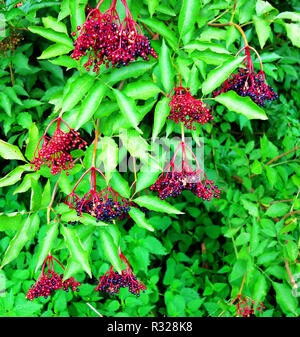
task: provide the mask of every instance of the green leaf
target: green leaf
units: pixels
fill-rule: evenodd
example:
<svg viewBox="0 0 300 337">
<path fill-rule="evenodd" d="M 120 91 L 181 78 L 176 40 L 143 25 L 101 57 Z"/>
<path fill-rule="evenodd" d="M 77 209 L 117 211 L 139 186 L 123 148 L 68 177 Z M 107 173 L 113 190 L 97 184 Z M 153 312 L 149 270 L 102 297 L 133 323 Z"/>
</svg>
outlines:
<svg viewBox="0 0 300 337">
<path fill-rule="evenodd" d="M 70 13 L 69 4 L 70 0 L 63 0 L 60 7 L 58 18 L 57 20 L 60 21 L 64 19 L 65 18 L 70 15 Z"/>
<path fill-rule="evenodd" d="M 14 169 L 10 172 L 4 177 L 0 179 L 0 187 L 2 187 L 9 186 L 14 184 L 20 180 L 22 175 L 24 171 L 26 171 L 30 170 L 30 165 L 22 165 L 24 166 L 19 166 Z"/>
<path fill-rule="evenodd" d="M 146 62 L 138 61 L 132 63 L 125 67 L 121 67 L 120 69 L 117 68 L 107 76 L 103 76 L 103 80 L 107 83 L 111 85 L 113 85 L 123 80 L 125 80 L 131 78 L 137 78 L 141 76 L 152 69 L 156 63 L 157 62 Z"/>
<path fill-rule="evenodd" d="M 268 209 L 265 214 L 270 217 L 281 217 L 287 214 L 289 211 L 290 206 L 288 204 L 284 203 L 274 203 L 276 204 L 272 204 Z"/>
<path fill-rule="evenodd" d="M 95 84 L 89 92 L 87 96 L 83 101 L 81 106 L 80 111 L 77 117 L 77 121 L 76 125 L 78 130 L 83 125 L 89 121 L 90 121 L 94 114 L 96 112 L 100 105 L 105 95 L 106 91 L 106 86 L 101 82 L 99 81 L 95 83 Z"/>
<path fill-rule="evenodd" d="M 215 100 L 225 106 L 230 110 L 243 115 L 249 119 L 249 120 L 254 119 L 267 120 L 268 118 L 265 113 L 263 109 L 262 109 L 251 100 L 250 97 L 243 97 L 239 96 L 236 92 L 232 91 L 230 91 L 226 93 L 223 93 L 215 98 Z"/>
<path fill-rule="evenodd" d="M 171 214 L 184 214 L 184 213 L 176 209 L 176 208 L 165 201 L 163 201 L 157 197 L 153 196 L 141 196 L 133 200 L 135 202 L 140 206 L 145 207 L 151 210 L 158 212 L 163 212 Z"/>
<path fill-rule="evenodd" d="M 71 254 L 72 259 L 74 259 L 90 277 L 92 277 L 91 270 L 88 258 L 88 255 L 83 246 L 76 232 L 76 230 L 72 229 L 67 229 L 69 228 L 63 226 L 62 229 L 62 233 L 64 237 L 66 246 L 67 246 Z"/>
<path fill-rule="evenodd" d="M 138 125 L 141 121 L 141 115 L 135 103 L 132 99 L 128 97 L 120 91 L 115 89 L 113 89 L 115 96 L 121 112 L 126 120 L 131 124 L 133 128 L 135 128 L 138 132 L 142 134 L 143 133 L 138 127 Z"/>
<path fill-rule="evenodd" d="M 144 189 L 152 185 L 156 181 L 158 177 L 161 173 L 161 171 L 154 171 L 153 168 L 149 167 L 144 168 L 146 169 L 140 171 L 137 176 L 137 179 L 135 193 L 139 192 Z"/>
<path fill-rule="evenodd" d="M 31 217 L 29 216 L 28 215 L 27 219 L 11 241 L 8 247 L 5 252 L 3 260 L 2 259 L 1 269 L 6 265 L 18 257 L 21 251 L 30 238 L 31 222 Z"/>
<path fill-rule="evenodd" d="M 0 231 L 13 231 L 11 232 L 19 231 L 21 226 L 23 225 L 23 213 L 19 212 L 14 213 L 6 214 L 1 213 L 0 216 Z"/>
<path fill-rule="evenodd" d="M 242 62 L 244 59 L 244 57 L 237 57 L 232 60 L 229 60 L 224 63 L 220 66 L 209 72 L 206 79 L 202 84 L 202 90 L 204 95 L 206 95 L 210 93 L 215 89 L 221 85 L 230 75 Z"/>
<path fill-rule="evenodd" d="M 202 51 L 209 49 L 214 52 L 217 53 L 230 54 L 230 53 L 227 49 L 223 47 L 219 44 L 210 42 L 206 42 L 198 40 L 196 40 L 194 41 L 189 43 L 184 46 L 184 49 L 187 49 L 189 53 L 195 50 Z"/>
<path fill-rule="evenodd" d="M 80 76 L 74 80 L 70 87 L 70 88 L 64 97 L 62 103 L 62 112 L 68 111 L 70 110 L 77 105 L 77 104 L 83 97 L 92 87 L 94 83 L 95 79 L 89 75 L 85 74 L 86 75 Z"/>
<path fill-rule="evenodd" d="M 51 222 L 47 227 L 46 234 L 44 238 L 41 241 L 39 245 L 39 249 L 37 254 L 36 261 L 35 273 L 37 272 L 40 267 L 41 267 L 47 256 L 53 247 L 54 246 L 54 242 L 58 235 L 58 223 Z"/>
<path fill-rule="evenodd" d="M 37 125 L 36 127 L 36 123 L 32 123 L 29 129 L 28 134 L 28 138 L 27 145 L 25 153 L 26 159 L 27 157 L 30 161 L 34 156 L 34 154 L 38 144 L 39 140 L 39 131 Z"/>
<path fill-rule="evenodd" d="M 296 243 L 292 241 L 289 241 L 286 246 L 287 253 L 290 261 L 293 262 L 296 260 L 299 254 L 299 251 L 298 247 Z"/>
<path fill-rule="evenodd" d="M 262 170 L 262 166 L 261 162 L 256 159 L 251 166 L 251 172 L 257 175 L 261 174 L 263 169 Z"/>
<path fill-rule="evenodd" d="M 169 93 L 173 87 L 174 79 L 174 70 L 172 64 L 171 57 L 169 49 L 165 43 L 165 40 L 163 40 L 159 60 L 159 64 L 161 80 L 164 89 L 166 93 Z"/>
<path fill-rule="evenodd" d="M 97 157 L 97 167 L 98 165 L 99 160 L 101 160 L 104 166 L 104 170 L 107 183 L 110 181 L 112 174 L 115 170 L 118 164 L 119 160 L 119 149 L 116 143 L 113 138 L 109 137 L 102 137 L 99 143 L 99 146 L 101 150 L 100 156 Z"/>
<path fill-rule="evenodd" d="M 55 57 L 69 53 L 69 52 L 73 49 L 63 44 L 62 44 L 57 43 L 50 46 L 42 52 L 42 54 L 36 59 L 46 59 L 50 58 Z"/>
<path fill-rule="evenodd" d="M 181 9 L 178 20 L 178 27 L 180 35 L 185 43 L 189 41 L 194 30 L 196 21 L 197 20 L 200 13 L 200 8 L 201 4 L 200 1 L 194 0 L 183 0 Z"/>
<path fill-rule="evenodd" d="M 148 163 L 149 155 L 148 153 L 149 149 L 149 145 L 146 140 L 137 133 L 137 131 L 133 130 L 123 130 L 120 134 L 120 139 L 121 139 L 124 146 L 128 151 L 130 153 L 132 157 L 139 158 L 142 162 L 147 163 Z"/>
<path fill-rule="evenodd" d="M 85 21 L 85 8 L 87 1 L 77 0 L 72 0 L 70 1 L 69 2 L 69 6 L 70 10 L 71 20 L 72 32 L 77 31 L 77 26 L 81 26 Z"/>
<path fill-rule="evenodd" d="M 101 240 L 101 245 L 103 249 L 104 253 L 106 257 L 112 264 L 115 269 L 120 273 L 121 273 L 121 263 L 118 250 L 118 246 L 115 243 L 113 238 L 110 233 L 106 230 L 102 228 L 99 232 L 99 233 Z"/>
<path fill-rule="evenodd" d="M 152 18 L 149 18 L 145 19 L 139 19 L 139 21 L 140 21 L 146 25 L 153 31 L 164 37 L 173 50 L 175 50 L 177 46 L 177 39 L 175 34 L 166 24 L 161 21 L 157 19 Z"/>
<path fill-rule="evenodd" d="M 288 38 L 290 39 L 293 45 L 299 48 L 300 48 L 300 29 L 299 24 L 289 23 L 291 24 L 285 24 L 285 26 Z"/>
<path fill-rule="evenodd" d="M 117 171 L 114 171 L 110 180 L 110 186 L 115 190 L 121 195 L 126 198 L 129 198 L 131 194 L 128 182 L 127 180 L 123 178 L 121 174 L 116 170 Z"/>
<path fill-rule="evenodd" d="M 263 48 L 267 40 L 270 36 L 271 33 L 270 22 L 268 22 L 259 17 L 255 16 L 254 15 L 253 19 L 257 35 L 258 35 L 260 45 L 261 49 Z"/>
<path fill-rule="evenodd" d="M 155 140 L 165 124 L 167 118 L 170 112 L 170 109 L 169 104 L 170 100 L 168 97 L 164 97 L 157 103 L 154 114 L 154 121 L 152 135 L 153 142 L 155 142 Z"/>
<path fill-rule="evenodd" d="M 158 7 L 159 3 L 160 0 L 148 0 L 148 7 L 151 18 L 155 12 L 157 7 Z"/>
<path fill-rule="evenodd" d="M 166 255 L 167 253 L 166 249 L 165 248 L 161 243 L 159 240 L 152 236 L 147 236 L 144 241 L 145 246 L 147 247 L 152 254 L 161 255 Z"/>
<path fill-rule="evenodd" d="M 72 49 L 74 48 L 72 39 L 67 36 L 66 34 L 54 31 L 54 30 L 46 28 L 35 26 L 31 26 L 27 28 L 32 32 L 32 33 L 37 34 L 53 42 L 60 44 L 62 44 Z"/>
<path fill-rule="evenodd" d="M 154 230 L 154 228 L 148 222 L 144 213 L 138 209 L 134 207 L 131 207 L 131 209 L 129 212 L 129 214 L 136 224 L 141 227 L 153 232 Z"/>
<path fill-rule="evenodd" d="M 275 282 L 272 283 L 274 289 L 276 293 L 276 300 L 279 305 L 285 314 L 288 314 L 293 313 L 293 314 L 298 316 L 297 310 L 298 308 L 298 300 L 293 296 L 291 287 L 287 286 L 286 284 L 282 284 Z"/>
<path fill-rule="evenodd" d="M 0 105 L 7 114 L 7 115 L 11 117 L 11 102 L 8 96 L 2 92 L 0 92 Z"/>
<path fill-rule="evenodd" d="M 26 161 L 26 160 L 18 147 L 16 146 L 3 141 L 4 140 L 0 140 L 0 156 L 5 159 L 10 160 L 17 160 Z"/>
<path fill-rule="evenodd" d="M 62 22 L 57 21 L 57 19 L 56 18 L 49 16 L 45 16 L 47 17 L 42 17 L 42 21 L 45 28 L 47 28 L 55 30 L 55 31 L 67 34 L 67 29 L 66 25 Z"/>
<path fill-rule="evenodd" d="M 41 187 L 38 182 L 38 181 L 33 178 L 31 178 L 31 186 L 32 188 L 31 193 L 30 206 L 30 210 L 35 211 L 36 211 L 40 208 L 42 197 L 42 191 Z"/>
<path fill-rule="evenodd" d="M 129 83 L 126 88 L 123 92 L 129 97 L 133 99 L 147 100 L 148 99 L 156 96 L 161 90 L 158 86 L 155 85 L 152 81 L 148 81 L 140 80 L 140 81 Z"/>
</svg>

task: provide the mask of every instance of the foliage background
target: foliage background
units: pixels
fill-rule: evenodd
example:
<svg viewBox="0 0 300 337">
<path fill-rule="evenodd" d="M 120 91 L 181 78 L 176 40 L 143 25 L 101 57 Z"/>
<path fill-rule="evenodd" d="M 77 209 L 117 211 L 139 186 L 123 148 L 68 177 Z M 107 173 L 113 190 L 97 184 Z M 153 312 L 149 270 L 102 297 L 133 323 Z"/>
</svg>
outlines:
<svg viewBox="0 0 300 337">
<path fill-rule="evenodd" d="M 119 225 L 122 251 L 132 263 L 135 273 L 149 288 L 140 298 L 131 297 L 126 291 L 112 298 L 95 293 L 96 278 L 107 270 L 110 264 L 103 252 L 100 239 L 102 228 L 89 225 L 68 229 L 79 237 L 89 253 L 89 260 L 93 279 L 81 270 L 74 275 L 83 284 L 78 295 L 59 291 L 51 298 L 30 302 L 25 300 L 26 292 L 39 275 L 41 269 L 35 270 L 47 228 L 46 208 L 57 179 L 44 170 L 35 174 L 19 153 L 11 157 L 1 148 L 2 178 L 0 182 L 0 254 L 3 267 L 0 273 L 6 277 L 6 292 L 0 294 L 0 316 L 98 316 L 86 305 L 87 301 L 104 316 L 235 316 L 235 309 L 229 302 L 238 294 L 245 275 L 245 281 L 242 293 L 264 303 L 266 308 L 262 316 L 300 316 L 299 298 L 292 296 L 292 286 L 288 271 L 293 275 L 300 272 L 299 255 L 299 226 L 297 216 L 300 210 L 299 194 L 300 182 L 299 150 L 280 156 L 295 148 L 299 139 L 300 71 L 299 34 L 300 9 L 297 1 L 274 2 L 239 0 L 234 20 L 243 27 L 250 44 L 258 50 L 263 60 L 267 80 L 279 95 L 279 100 L 269 104 L 265 110 L 269 120 L 250 120 L 244 116 L 210 100 L 215 120 L 193 134 L 195 140 L 199 135 L 205 139 L 205 173 L 222 188 L 221 199 L 203 203 L 187 192 L 172 202 L 184 215 L 174 215 L 151 212 L 148 222 L 156 229 L 153 233 L 137 225 L 131 220 Z M 72 83 L 79 75 L 86 76 L 67 55 L 73 47 L 57 43 L 57 37 L 46 39 L 28 26 L 45 27 L 48 32 L 54 30 L 67 37 L 81 18 L 86 1 L 24 1 L 20 8 L 13 7 L 19 2 L 8 0 L 1 10 L 7 21 L 6 37 L 14 30 L 25 38 L 14 52 L 2 53 L 0 67 L 0 127 L 1 139 L 18 147 L 30 161 L 38 138 L 49 122 L 55 117 Z M 155 35 L 153 45 L 160 55 L 159 62 L 139 62 L 123 70 L 108 70 L 103 76 L 113 86 L 134 99 L 140 119 L 144 138 L 149 141 L 160 112 L 155 103 L 164 99 L 161 90 L 168 92 L 175 82 L 176 70 L 169 66 L 173 60 L 181 72 L 184 84 L 190 86 L 194 96 L 202 97 L 201 87 L 209 72 L 234 55 L 244 45 L 239 33 L 232 27 L 218 28 L 206 26 L 208 22 L 227 10 L 220 22 L 230 21 L 234 1 L 130 0 L 128 4 L 136 19 L 140 14 L 140 23 L 146 24 Z M 117 136 L 120 125 L 132 126 L 121 113 L 115 97 L 110 91 L 92 116 L 82 120 L 89 107 L 83 108 L 85 97 L 78 91 L 73 93 L 64 117 L 74 128 L 80 126 L 83 138 L 91 144 L 93 140 L 94 119 L 100 118 L 100 131 L 112 141 Z M 80 162 L 68 177 L 62 173 L 54 205 L 63 200 L 83 171 Z M 60 227 L 52 243 L 52 251 L 65 265 L 69 260 L 70 253 Z M 166 127 L 156 129 L 157 134 L 175 136 L 180 134 L 180 128 L 167 121 Z M 198 50 L 184 47 L 196 39 L 211 46 Z M 134 180 L 133 173 L 123 174 L 122 185 L 128 188 Z M 16 239 L 26 224 L 30 220 L 30 230 L 16 245 Z M 84 165 L 88 165 L 90 150 L 82 157 Z M 138 92 L 142 80 L 150 86 Z M 14 246 L 7 257 L 7 249 L 14 238 Z M 290 12 L 278 19 L 279 12 Z M 106 151 L 99 148 L 99 156 Z"/>
</svg>

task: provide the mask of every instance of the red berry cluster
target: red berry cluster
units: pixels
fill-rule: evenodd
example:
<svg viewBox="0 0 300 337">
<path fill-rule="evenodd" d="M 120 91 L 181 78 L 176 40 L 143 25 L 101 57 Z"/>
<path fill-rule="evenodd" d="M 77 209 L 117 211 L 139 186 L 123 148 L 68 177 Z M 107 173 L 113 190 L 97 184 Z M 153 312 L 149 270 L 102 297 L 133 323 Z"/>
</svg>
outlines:
<svg viewBox="0 0 300 337">
<path fill-rule="evenodd" d="M 77 26 L 77 32 L 72 33 L 75 37 L 79 31 L 78 37 L 74 42 L 75 49 L 70 57 L 78 60 L 89 53 L 89 59 L 84 65 L 88 72 L 93 66 L 93 71 L 98 73 L 101 65 L 106 64 L 107 69 L 111 63 L 112 68 L 125 66 L 141 57 L 143 60 L 150 61 L 149 55 L 158 58 L 148 38 L 144 36 L 138 24 L 133 19 L 125 0 L 122 0 L 126 11 L 126 16 L 122 24 L 116 9 L 116 0 L 113 0 L 110 8 L 102 14 L 99 10 L 101 2 L 89 13 L 85 22 L 82 26 Z"/>
<path fill-rule="evenodd" d="M 78 216 L 82 216 L 82 213 L 86 213 L 91 215 L 96 218 L 96 222 L 102 221 L 103 222 L 113 223 L 113 220 L 117 219 L 122 220 L 126 218 L 130 209 L 130 203 L 117 192 L 109 186 L 105 189 L 99 192 L 96 191 L 96 172 L 100 173 L 105 180 L 104 174 L 98 169 L 93 167 L 86 171 L 83 175 L 79 180 L 72 191 L 67 197 L 65 203 L 69 205 L 69 207 L 76 210 Z M 83 178 L 88 172 L 91 172 L 91 188 L 82 198 L 78 196 L 75 192 L 78 185 Z"/>
<path fill-rule="evenodd" d="M 166 118 L 171 119 L 177 123 L 182 122 L 188 130 L 193 127 L 194 131 L 196 128 L 192 123 L 198 123 L 203 125 L 209 121 L 214 119 L 210 112 L 209 106 L 200 100 L 195 99 L 190 92 L 190 88 L 185 89 L 181 86 L 173 88 L 174 93 L 170 102 L 169 105 L 171 108 L 169 116 Z"/>
<path fill-rule="evenodd" d="M 131 267 L 128 261 L 120 251 L 119 256 L 122 263 L 123 261 L 126 267 L 121 274 L 113 270 L 113 266 L 102 276 L 100 276 L 98 285 L 95 290 L 98 291 L 102 291 L 107 293 L 110 295 L 119 294 L 120 288 L 124 288 L 128 287 L 129 292 L 138 297 L 140 296 L 140 290 L 144 293 L 147 288 L 142 282 L 138 280 L 136 276 L 134 275 Z"/>
<path fill-rule="evenodd" d="M 257 304 L 254 300 L 249 298 L 248 296 L 242 295 L 238 295 L 236 299 L 231 303 L 234 304 L 236 308 L 236 316 L 249 317 L 255 315 L 255 312 L 259 312 L 262 313 L 265 308 L 265 307 L 262 301 L 258 306 Z M 235 304 L 233 303 L 236 302 Z"/>
<path fill-rule="evenodd" d="M 246 57 L 243 64 L 244 64 L 245 68 L 239 68 L 238 73 L 234 74 L 232 73 L 228 79 L 224 82 L 219 90 L 213 92 L 213 98 L 223 93 L 233 90 L 239 95 L 243 97 L 247 96 L 251 98 L 253 102 L 260 106 L 265 107 L 266 104 L 265 101 L 272 101 L 278 98 L 278 94 L 274 92 L 273 88 L 265 83 L 265 76 L 261 65 L 261 71 L 255 74 L 252 62 L 249 49 L 255 50 L 249 46 L 245 48 L 245 53 Z"/>
<path fill-rule="evenodd" d="M 26 295 L 26 299 L 28 299 L 32 301 L 36 298 L 40 297 L 44 297 L 45 299 L 52 294 L 55 290 L 62 289 L 67 292 L 71 289 L 73 291 L 79 291 L 78 287 L 82 285 L 79 283 L 72 277 L 64 281 L 63 280 L 63 274 L 58 274 L 54 271 L 53 262 L 54 259 L 57 262 L 64 268 L 59 261 L 49 254 L 45 261 L 43 265 L 42 272 L 37 282 L 31 286 Z M 45 266 L 48 261 L 48 269 L 49 270 L 45 271 Z"/>
<path fill-rule="evenodd" d="M 50 123 L 45 132 L 43 136 L 40 140 L 31 163 L 34 167 L 35 171 L 39 170 L 41 167 L 41 165 L 47 165 L 48 168 L 51 168 L 51 172 L 54 176 L 62 171 L 70 170 L 74 167 L 72 154 L 71 156 L 70 151 L 76 149 L 76 148 L 80 149 L 86 146 L 88 144 L 79 137 L 79 132 L 72 129 L 59 117 Z M 47 136 L 47 132 L 50 127 L 57 120 L 57 127 L 51 138 Z M 69 127 L 69 132 L 67 133 L 63 132 L 60 128 L 61 121 L 62 122 Z M 42 141 L 42 147 L 40 148 L 39 146 Z"/>
<path fill-rule="evenodd" d="M 185 190 L 189 190 L 198 197 L 203 199 L 209 201 L 214 197 L 219 198 L 220 191 L 217 185 L 214 185 L 213 180 L 208 180 L 202 169 L 201 169 L 196 157 L 190 148 L 182 141 L 178 146 L 170 163 L 165 169 L 154 184 L 150 188 L 151 191 L 158 192 L 160 198 L 163 200 L 169 197 L 175 197 L 181 194 Z M 187 150 L 191 153 L 196 163 L 197 167 L 195 171 L 189 165 L 187 157 Z M 182 153 L 182 157 L 179 165 L 175 164 L 178 152 L 181 148 Z"/>
</svg>

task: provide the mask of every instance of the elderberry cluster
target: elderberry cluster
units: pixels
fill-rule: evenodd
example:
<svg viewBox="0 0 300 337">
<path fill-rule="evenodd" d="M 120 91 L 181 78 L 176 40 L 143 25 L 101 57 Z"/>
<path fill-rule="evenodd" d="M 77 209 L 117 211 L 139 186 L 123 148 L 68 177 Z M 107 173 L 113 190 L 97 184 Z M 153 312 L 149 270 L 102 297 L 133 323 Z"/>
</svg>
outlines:
<svg viewBox="0 0 300 337">
<path fill-rule="evenodd" d="M 43 274 L 36 283 L 31 286 L 26 295 L 26 298 L 32 301 L 36 298 L 40 297 L 44 297 L 45 299 L 52 294 L 52 292 L 59 289 L 62 289 L 68 293 L 70 288 L 73 291 L 79 291 L 78 287 L 82 285 L 74 280 L 76 279 L 72 277 L 68 279 L 63 282 L 63 274 L 58 275 L 56 272 L 50 270 L 47 274 Z"/>
<path fill-rule="evenodd" d="M 182 122 L 188 130 L 193 127 L 194 131 L 196 128 L 192 123 L 198 123 L 203 125 L 209 121 L 214 119 L 210 112 L 209 106 L 200 100 L 195 99 L 190 92 L 190 88 L 186 89 L 182 87 L 174 87 L 174 93 L 170 102 L 169 105 L 171 107 L 169 116 L 166 118 L 171 119 L 177 123 Z"/>
<path fill-rule="evenodd" d="M 46 165 L 51 168 L 51 172 L 54 176 L 62 171 L 70 170 L 74 167 L 72 154 L 68 153 L 76 148 L 80 149 L 84 147 L 88 144 L 79 137 L 79 132 L 72 129 L 67 133 L 64 132 L 58 128 L 57 128 L 55 132 L 51 138 L 50 138 L 45 135 L 41 138 L 44 140 L 41 149 L 37 149 L 38 153 L 34 157 L 30 164 L 34 166 L 34 170 L 36 171 L 40 169 L 42 165 Z"/>
<path fill-rule="evenodd" d="M 278 94 L 274 92 L 274 90 L 271 86 L 266 84 L 262 73 L 258 73 L 250 72 L 248 68 L 244 69 L 240 67 L 237 74 L 232 74 L 230 78 L 223 83 L 220 90 L 213 92 L 213 98 L 223 93 L 233 90 L 239 95 L 243 97 L 247 96 L 251 98 L 253 102 L 262 107 L 266 107 L 266 101 L 273 101 L 278 98 Z"/>
<path fill-rule="evenodd" d="M 255 315 L 255 312 L 259 312 L 262 313 L 265 308 L 265 307 L 262 301 L 258 306 L 257 304 L 254 300 L 249 298 L 246 296 L 242 295 L 238 295 L 236 303 L 234 304 L 236 308 L 236 316 L 249 317 Z"/>
<path fill-rule="evenodd" d="M 217 185 L 213 185 L 213 181 L 210 181 L 206 179 L 203 183 L 199 172 L 188 172 L 184 171 L 178 172 L 167 172 L 162 174 L 158 179 L 150 188 L 151 192 L 152 191 L 158 192 L 159 198 L 163 200 L 171 197 L 175 197 L 181 194 L 183 190 L 188 190 L 198 197 L 208 201 L 214 197 L 219 199 L 220 190 L 219 190 Z"/>
<path fill-rule="evenodd" d="M 101 221 L 104 222 L 113 223 L 113 220 L 117 219 L 121 220 L 126 218 L 128 215 L 129 210 L 130 212 L 130 207 L 126 201 L 118 202 L 114 201 L 112 198 L 104 199 L 104 198 L 88 200 L 84 197 L 76 201 L 76 207 L 77 215 L 79 216 L 83 213 L 87 213 L 95 217 L 97 222 Z"/>
<path fill-rule="evenodd" d="M 35 172 L 40 169 L 42 165 L 46 165 L 51 168 L 51 172 L 54 176 L 62 171 L 60 170 L 68 170 L 74 167 L 72 154 L 68 153 L 76 148 L 80 149 L 84 147 L 88 144 L 79 137 L 79 132 L 72 129 L 67 133 L 64 132 L 58 128 L 55 132 L 51 138 L 44 136 L 43 139 L 44 140 L 41 149 L 37 149 L 39 153 L 32 159 L 31 163 L 34 167 Z"/>
<path fill-rule="evenodd" d="M 152 47 L 148 37 L 139 34 L 135 27 L 135 22 L 128 17 L 125 24 L 119 25 L 113 12 L 101 14 L 98 10 L 97 15 L 94 15 L 82 25 L 82 28 L 78 25 L 79 36 L 74 42 L 75 49 L 70 57 L 78 60 L 89 53 L 89 59 L 84 65 L 89 72 L 92 66 L 94 72 L 98 73 L 101 65 L 106 64 L 107 69 L 111 63 L 112 68 L 126 66 L 131 62 L 140 58 L 149 62 L 151 56 L 157 59 L 158 57 Z M 76 36 L 76 32 L 73 32 L 73 36 Z"/>
<path fill-rule="evenodd" d="M 110 273 L 99 278 L 99 283 L 95 290 L 98 291 L 102 291 L 107 293 L 110 295 L 119 294 L 120 288 L 124 288 L 128 287 L 129 292 L 139 297 L 141 289 L 145 294 L 146 287 L 131 273 L 123 269 L 122 274 L 120 274 L 111 270 Z"/>
<path fill-rule="evenodd" d="M 24 40 L 23 36 L 20 33 L 12 32 L 9 36 L 0 41 L 0 50 L 4 52 L 6 52 L 9 50 L 14 51 L 20 44 L 22 40 Z"/>
</svg>

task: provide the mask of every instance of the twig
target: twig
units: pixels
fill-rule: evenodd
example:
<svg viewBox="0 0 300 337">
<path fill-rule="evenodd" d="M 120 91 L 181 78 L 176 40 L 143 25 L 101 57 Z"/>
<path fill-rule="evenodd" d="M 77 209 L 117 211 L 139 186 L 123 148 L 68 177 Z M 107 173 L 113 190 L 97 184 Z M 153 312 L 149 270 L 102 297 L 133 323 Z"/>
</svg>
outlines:
<svg viewBox="0 0 300 337">
<path fill-rule="evenodd" d="M 51 200 L 47 208 L 47 222 L 48 226 L 50 222 L 50 212 L 52 208 L 52 205 L 54 201 L 56 192 L 61 174 L 60 174 L 54 187 Z"/>
<path fill-rule="evenodd" d="M 295 281 L 292 276 L 289 266 L 288 262 L 285 258 L 284 262 L 285 260 L 285 265 L 290 281 L 294 288 L 298 288 L 298 287 Z"/>
<path fill-rule="evenodd" d="M 93 306 L 88 303 L 86 303 L 99 317 L 103 317 Z"/>
</svg>

